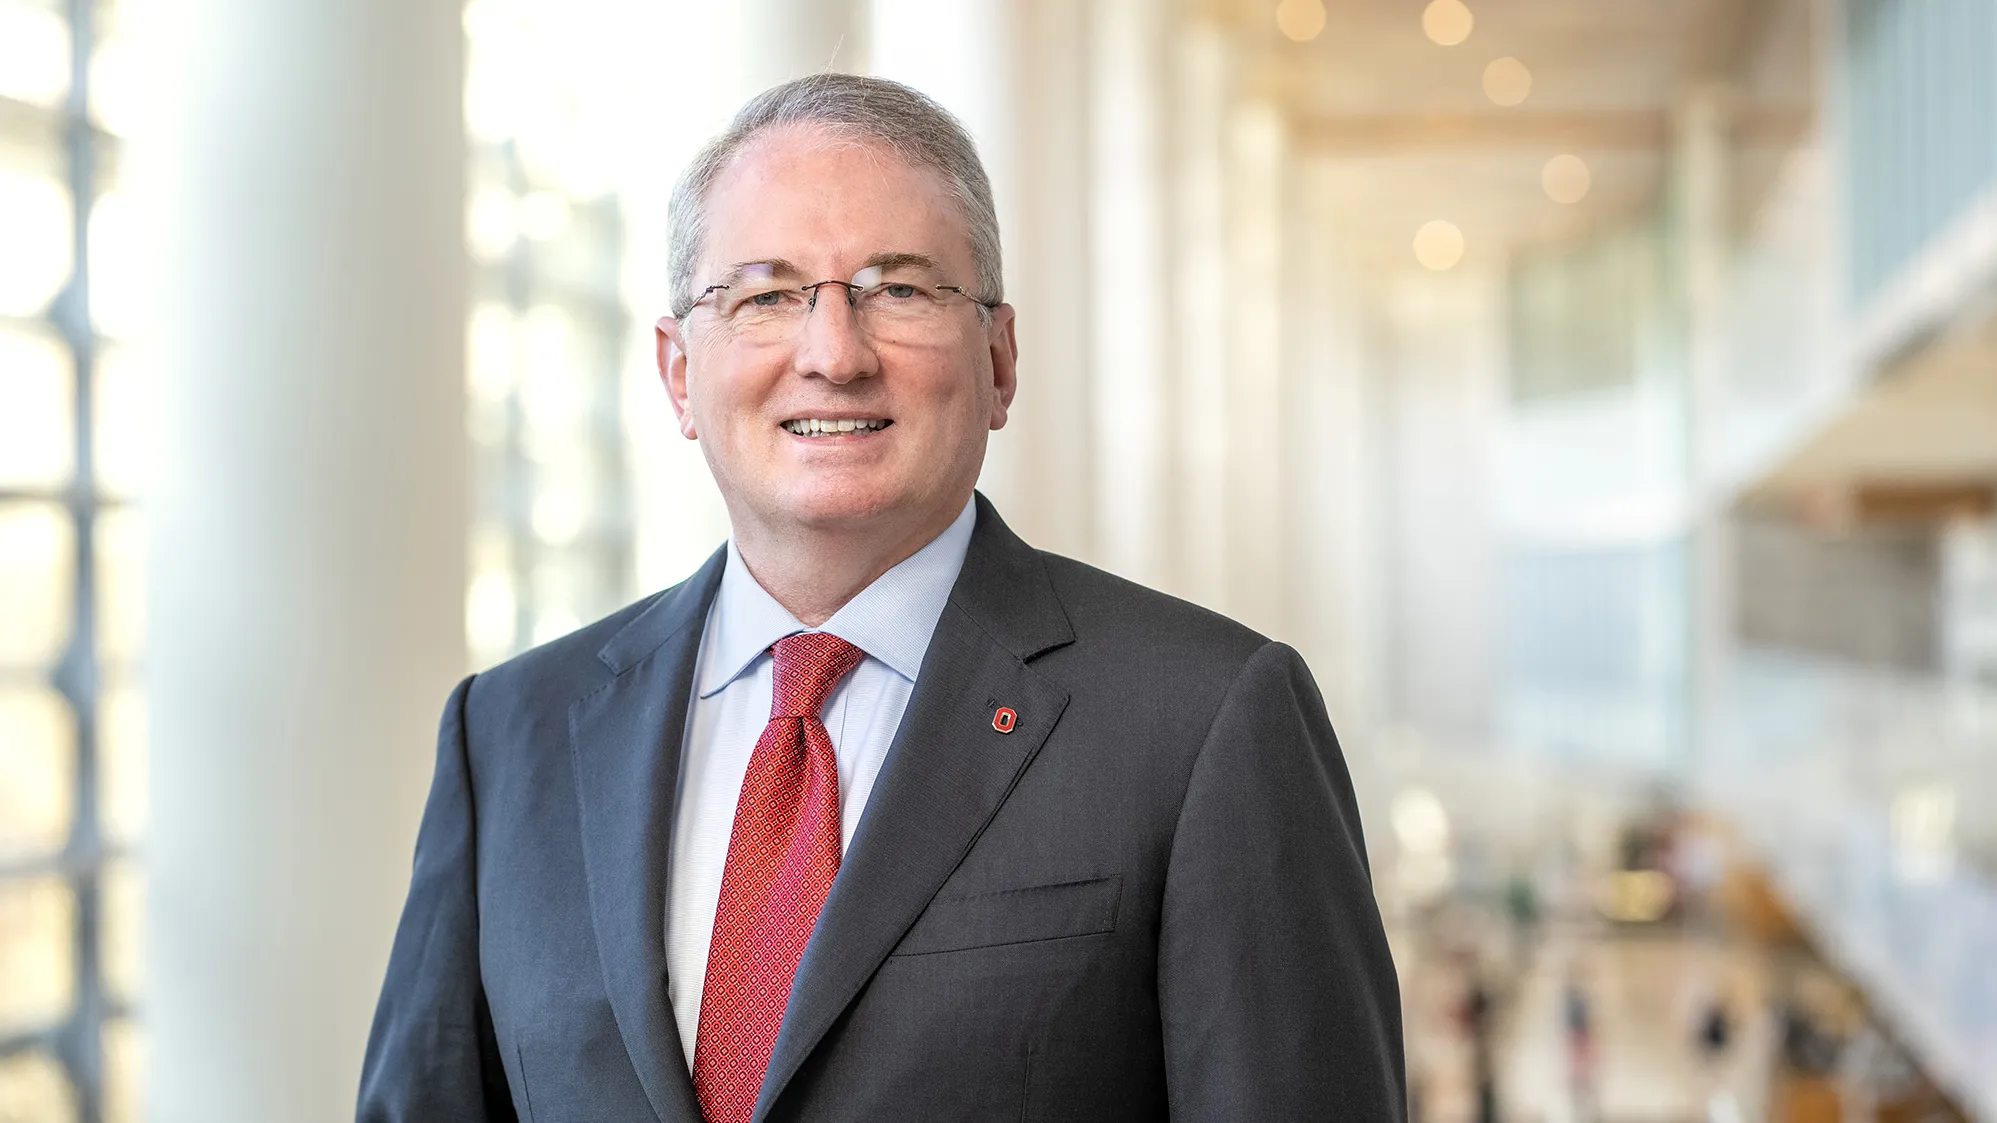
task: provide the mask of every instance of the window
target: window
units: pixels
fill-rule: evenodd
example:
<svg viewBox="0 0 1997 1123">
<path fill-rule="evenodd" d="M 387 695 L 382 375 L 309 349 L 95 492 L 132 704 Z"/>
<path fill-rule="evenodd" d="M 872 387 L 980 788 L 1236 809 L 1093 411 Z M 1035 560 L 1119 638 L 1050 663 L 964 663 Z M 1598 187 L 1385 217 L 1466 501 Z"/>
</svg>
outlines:
<svg viewBox="0 0 1997 1123">
<path fill-rule="evenodd" d="M 129 68 L 110 1 L 0 0 L 0 245 L 0 402 L 0 664 L 0 1119 L 97 1122 L 136 1118 L 139 1036 L 135 1026 L 143 881 L 134 862 L 144 811 L 143 705 L 138 676 L 142 540 L 131 494 L 142 378 L 126 348 L 133 231 L 118 191 L 119 138 L 127 129 L 121 82 Z"/>
<path fill-rule="evenodd" d="M 473 263 L 467 349 L 467 422 L 471 439 L 473 504 L 466 613 L 468 647 L 475 666 L 486 666 L 606 613 L 633 597 L 632 531 L 622 407 L 622 378 L 629 325 L 619 287 L 627 224 L 601 157 L 619 138 L 591 132 L 604 92 L 598 45 L 586 40 L 567 8 L 528 0 L 475 0 L 466 8 L 467 56 L 466 119 L 470 151 L 465 235 Z"/>
</svg>

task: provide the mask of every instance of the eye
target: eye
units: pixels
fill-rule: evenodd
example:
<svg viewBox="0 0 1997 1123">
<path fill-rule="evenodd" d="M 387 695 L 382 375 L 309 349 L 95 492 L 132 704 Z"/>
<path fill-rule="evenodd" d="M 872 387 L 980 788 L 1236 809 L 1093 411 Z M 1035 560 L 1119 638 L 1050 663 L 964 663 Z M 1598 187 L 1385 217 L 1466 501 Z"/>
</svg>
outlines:
<svg viewBox="0 0 1997 1123">
<path fill-rule="evenodd" d="M 917 293 L 917 287 L 911 284 L 901 283 L 889 283 L 883 287 L 887 295 L 896 299 L 908 299 L 914 297 Z"/>
<path fill-rule="evenodd" d="M 761 307 L 775 307 L 783 302 L 784 295 L 781 290 L 770 290 L 757 293 L 750 297 L 748 303 Z"/>
</svg>

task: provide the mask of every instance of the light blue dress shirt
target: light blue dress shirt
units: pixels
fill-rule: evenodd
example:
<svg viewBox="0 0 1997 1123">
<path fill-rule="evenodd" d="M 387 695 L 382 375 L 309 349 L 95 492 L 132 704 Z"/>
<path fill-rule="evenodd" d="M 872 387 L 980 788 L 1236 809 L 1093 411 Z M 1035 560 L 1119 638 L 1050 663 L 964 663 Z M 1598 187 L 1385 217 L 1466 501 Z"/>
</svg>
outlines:
<svg viewBox="0 0 1997 1123">
<path fill-rule="evenodd" d="M 759 585 L 746 568 L 731 539 L 721 584 L 705 622 L 681 764 L 666 921 L 670 1000 L 689 1067 L 693 1061 L 707 959 L 737 802 L 753 749 L 769 720 L 773 689 L 773 644 L 787 635 L 809 631 Z M 966 556 L 976 517 L 973 500 L 941 535 L 874 581 L 817 629 L 857 646 L 867 655 L 831 694 L 821 714 L 838 758 L 842 849 L 849 845 L 902 717 L 932 635 Z"/>
</svg>

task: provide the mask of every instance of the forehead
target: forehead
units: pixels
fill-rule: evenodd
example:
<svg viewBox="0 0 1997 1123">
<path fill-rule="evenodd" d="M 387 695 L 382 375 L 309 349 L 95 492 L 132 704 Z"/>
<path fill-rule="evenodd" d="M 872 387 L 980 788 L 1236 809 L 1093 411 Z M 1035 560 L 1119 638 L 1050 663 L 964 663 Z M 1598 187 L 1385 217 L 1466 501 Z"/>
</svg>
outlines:
<svg viewBox="0 0 1997 1123">
<path fill-rule="evenodd" d="M 955 271 L 968 271 L 971 265 L 969 239 L 962 208 L 940 172 L 907 162 L 886 145 L 820 128 L 790 127 L 768 131 L 747 143 L 715 179 L 708 198 L 705 258 L 711 263 L 783 258 L 813 270 L 833 270 L 884 252 L 922 253 Z"/>
</svg>

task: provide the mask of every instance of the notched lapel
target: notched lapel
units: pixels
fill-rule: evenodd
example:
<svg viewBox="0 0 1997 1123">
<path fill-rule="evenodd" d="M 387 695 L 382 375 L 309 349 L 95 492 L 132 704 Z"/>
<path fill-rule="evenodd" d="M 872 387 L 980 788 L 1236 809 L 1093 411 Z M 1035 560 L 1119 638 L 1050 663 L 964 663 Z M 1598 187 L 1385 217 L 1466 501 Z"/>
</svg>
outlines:
<svg viewBox="0 0 1997 1123">
<path fill-rule="evenodd" d="M 754 1116 L 763 1121 L 792 1077 L 967 854 L 1052 731 L 1070 697 L 1029 668 L 1024 660 L 1073 636 L 1037 555 L 1010 533 L 980 495 L 979 524 L 957 585 L 935 631 L 908 708 L 800 965 Z M 1018 722 L 1009 734 L 992 727 L 997 707 L 1014 709 Z"/>
<path fill-rule="evenodd" d="M 664 927 L 673 817 L 684 728 L 703 625 L 726 555 L 718 552 L 696 575 L 668 593 L 608 643 L 599 657 L 618 675 L 609 684 L 578 700 L 570 709 L 571 744 L 591 912 L 607 994 L 630 1057 L 657 1117 L 664 1123 L 698 1123 L 701 1119 L 668 998 Z"/>
</svg>

